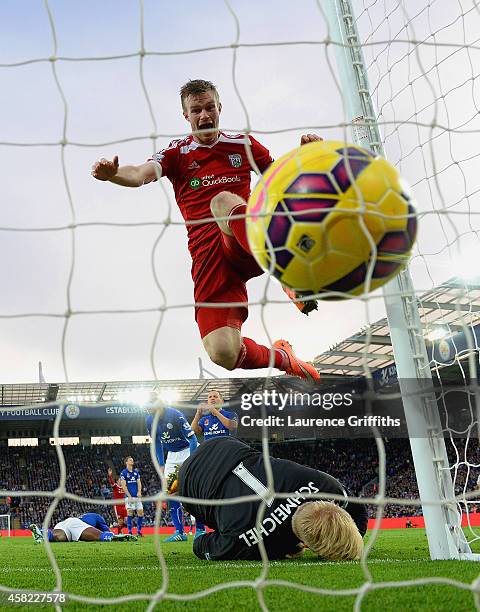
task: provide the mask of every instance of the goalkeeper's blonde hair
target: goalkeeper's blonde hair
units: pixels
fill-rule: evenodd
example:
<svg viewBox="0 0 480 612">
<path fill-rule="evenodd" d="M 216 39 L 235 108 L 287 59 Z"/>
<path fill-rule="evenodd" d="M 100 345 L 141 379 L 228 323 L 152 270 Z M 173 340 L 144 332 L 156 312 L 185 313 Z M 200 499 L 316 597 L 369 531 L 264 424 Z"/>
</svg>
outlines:
<svg viewBox="0 0 480 612">
<path fill-rule="evenodd" d="M 312 501 L 301 505 L 294 514 L 292 520 L 292 528 L 296 536 L 310 549 L 322 558 L 330 560 L 359 560 L 363 551 L 363 540 L 353 519 L 344 509 L 331 502 L 323 501 Z"/>
</svg>

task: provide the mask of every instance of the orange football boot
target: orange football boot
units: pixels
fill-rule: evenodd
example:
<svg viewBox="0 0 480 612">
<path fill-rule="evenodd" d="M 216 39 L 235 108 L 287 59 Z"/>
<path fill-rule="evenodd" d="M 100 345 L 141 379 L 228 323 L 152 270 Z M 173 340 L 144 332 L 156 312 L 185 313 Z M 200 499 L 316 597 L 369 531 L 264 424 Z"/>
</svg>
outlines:
<svg viewBox="0 0 480 612">
<path fill-rule="evenodd" d="M 290 364 L 286 371 L 287 374 L 311 381 L 320 379 L 320 373 L 309 363 L 303 361 L 296 357 L 290 344 L 290 343 L 285 340 L 281 339 L 273 343 L 274 348 L 280 349 L 286 353 Z"/>
<path fill-rule="evenodd" d="M 311 299 L 313 300 L 299 301 L 293 303 L 299 310 L 299 311 L 308 316 L 308 314 L 314 310 L 317 310 L 318 308 L 317 300 Z M 282 289 L 291 300 L 295 300 L 307 296 L 301 293 L 282 285 Z"/>
</svg>

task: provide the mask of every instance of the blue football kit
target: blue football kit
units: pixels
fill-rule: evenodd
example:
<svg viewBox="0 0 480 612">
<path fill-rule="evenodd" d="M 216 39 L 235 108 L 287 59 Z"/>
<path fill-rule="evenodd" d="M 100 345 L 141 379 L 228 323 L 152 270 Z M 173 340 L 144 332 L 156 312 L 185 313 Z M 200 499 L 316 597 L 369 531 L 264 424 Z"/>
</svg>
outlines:
<svg viewBox="0 0 480 612">
<path fill-rule="evenodd" d="M 111 532 L 105 521 L 104 517 L 99 514 L 95 513 L 86 513 L 78 517 L 83 521 L 93 527 L 103 532 Z"/>
<path fill-rule="evenodd" d="M 208 414 L 199 419 L 198 424 L 203 431 L 204 439 L 206 441 L 221 436 L 228 436 L 233 435 L 234 432 L 230 431 L 221 421 L 216 415 Z M 218 411 L 226 418 L 238 422 L 238 415 L 234 412 L 222 409 Z"/>
<path fill-rule="evenodd" d="M 120 478 L 126 482 L 126 486 L 129 493 L 132 497 L 138 497 L 138 483 L 140 480 L 140 472 L 134 468 L 131 472 L 126 467 L 120 474 Z M 139 500 L 136 506 L 133 507 L 129 507 L 126 501 L 126 507 L 128 512 L 127 521 L 127 529 L 129 534 L 132 535 L 133 531 L 133 518 L 131 510 L 136 509 L 137 511 L 137 532 L 139 536 L 143 536 L 141 532 L 143 524 L 143 514 L 139 516 L 138 511 L 143 511 L 143 506 Z M 126 500 L 128 497 L 126 494 Z"/>
<path fill-rule="evenodd" d="M 138 480 L 140 480 L 140 474 L 137 469 L 133 469 L 133 471 L 130 471 L 126 468 L 121 471 L 120 476 L 121 479 L 125 480 L 128 491 L 132 497 L 137 497 L 138 491 Z"/>
<path fill-rule="evenodd" d="M 198 441 L 189 423 L 181 411 L 166 406 L 158 421 L 155 437 L 155 453 L 160 466 L 165 466 L 165 477 L 178 468 L 187 457 L 183 457 L 187 450 L 189 455 L 195 451 L 198 446 Z M 169 501 L 170 515 L 176 531 L 167 541 L 184 541 L 188 538 L 184 535 L 183 510 L 179 501 Z M 146 419 L 146 425 L 149 435 L 152 437 L 153 415 L 148 415 Z M 197 533 L 204 532 L 204 526 L 197 522 Z M 167 462 L 165 462 L 164 453 L 165 449 L 167 453 Z"/>
<path fill-rule="evenodd" d="M 189 447 L 191 453 L 197 448 L 198 442 L 192 429 L 182 412 L 173 408 L 167 407 L 164 411 L 163 415 L 159 418 L 156 432 L 155 443 L 155 450 L 158 461 L 161 466 L 165 465 L 164 454 L 164 450 L 171 452 L 177 452 L 185 449 Z M 153 416 L 149 415 L 146 419 L 146 425 L 149 435 L 152 435 Z"/>
</svg>

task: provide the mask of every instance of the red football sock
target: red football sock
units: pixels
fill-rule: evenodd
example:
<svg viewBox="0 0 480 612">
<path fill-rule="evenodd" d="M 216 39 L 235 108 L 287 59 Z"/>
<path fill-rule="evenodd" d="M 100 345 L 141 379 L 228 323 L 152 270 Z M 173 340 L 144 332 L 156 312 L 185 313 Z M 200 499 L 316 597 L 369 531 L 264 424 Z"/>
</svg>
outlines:
<svg viewBox="0 0 480 612">
<path fill-rule="evenodd" d="M 117 530 L 119 535 L 122 534 L 123 530 L 123 527 L 117 526 Z"/>
<path fill-rule="evenodd" d="M 233 233 L 236 239 L 241 246 L 247 253 L 251 253 L 247 237 L 246 231 L 246 227 L 245 218 L 240 218 L 236 219 L 228 219 L 228 225 L 230 229 Z M 246 214 L 246 204 L 238 204 L 230 213 L 230 215 L 239 215 Z"/>
<path fill-rule="evenodd" d="M 269 367 L 271 350 L 266 346 L 258 344 L 250 338 L 243 337 L 239 356 L 235 368 L 250 369 L 265 368 Z M 288 356 L 283 350 L 274 348 L 274 367 L 285 371 L 288 366 L 289 362 Z"/>
</svg>

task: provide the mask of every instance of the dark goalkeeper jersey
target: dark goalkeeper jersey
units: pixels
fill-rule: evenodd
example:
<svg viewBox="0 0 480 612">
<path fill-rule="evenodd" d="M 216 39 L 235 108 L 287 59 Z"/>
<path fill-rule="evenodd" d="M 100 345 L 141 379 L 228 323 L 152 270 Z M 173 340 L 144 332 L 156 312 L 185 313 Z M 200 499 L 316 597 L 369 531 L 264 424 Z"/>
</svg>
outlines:
<svg viewBox="0 0 480 612">
<path fill-rule="evenodd" d="M 268 498 L 266 491 L 267 478 L 262 454 L 236 439 L 229 437 L 221 437 L 204 444 L 182 464 L 179 474 L 179 494 L 186 497 L 209 500 L 230 498 L 257 494 L 266 500 L 267 505 L 259 531 L 256 527 L 257 510 L 260 504 L 258 500 L 228 505 L 204 505 L 187 502 L 183 505 L 192 515 L 215 531 L 199 537 L 194 541 L 194 553 L 201 559 L 217 560 L 242 559 L 255 560 L 260 559 L 258 543 L 262 538 L 269 558 L 278 560 L 298 551 L 299 540 L 291 528 L 292 517 L 298 506 L 307 501 L 305 493 L 330 493 L 346 495 L 346 491 L 339 481 L 326 473 L 283 459 L 271 458 L 275 491 L 292 494 L 287 498 Z M 368 525 L 365 505 L 339 502 L 352 517 L 363 537 Z"/>
</svg>

